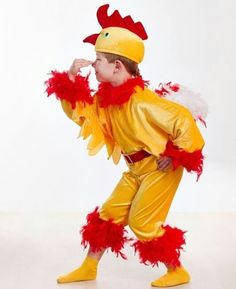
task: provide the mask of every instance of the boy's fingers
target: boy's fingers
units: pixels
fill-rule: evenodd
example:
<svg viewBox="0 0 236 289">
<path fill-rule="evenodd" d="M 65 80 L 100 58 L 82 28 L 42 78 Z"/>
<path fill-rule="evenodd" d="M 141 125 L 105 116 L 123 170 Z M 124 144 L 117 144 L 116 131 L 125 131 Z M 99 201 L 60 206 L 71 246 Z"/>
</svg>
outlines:
<svg viewBox="0 0 236 289">
<path fill-rule="evenodd" d="M 162 157 L 164 158 L 159 158 L 161 159 L 157 160 L 157 163 L 159 170 L 165 171 L 169 169 L 170 169 L 172 164 L 171 165 L 171 160 L 168 158 Z"/>
<path fill-rule="evenodd" d="M 77 59 L 76 58 L 75 63 L 85 63 L 89 64 L 93 63 L 93 61 L 84 59 Z"/>
<path fill-rule="evenodd" d="M 158 160 L 158 165 L 162 166 L 162 165 L 166 164 L 167 161 L 165 159 L 162 159 Z"/>
<path fill-rule="evenodd" d="M 81 67 L 85 67 L 90 65 L 94 62 L 90 61 L 80 61 L 82 62 L 78 62 L 74 65 Z"/>
<path fill-rule="evenodd" d="M 165 166 L 163 167 L 159 167 L 159 170 L 162 171 L 168 171 L 170 168 L 170 166 Z"/>
</svg>

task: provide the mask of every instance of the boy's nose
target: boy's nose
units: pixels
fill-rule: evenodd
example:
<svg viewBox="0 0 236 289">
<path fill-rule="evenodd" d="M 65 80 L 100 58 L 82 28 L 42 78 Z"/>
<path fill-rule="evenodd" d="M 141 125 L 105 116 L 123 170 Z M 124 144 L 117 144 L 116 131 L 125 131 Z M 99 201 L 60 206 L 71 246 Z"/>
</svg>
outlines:
<svg viewBox="0 0 236 289">
<path fill-rule="evenodd" d="M 92 67 L 95 67 L 95 60 L 92 64 Z"/>
</svg>

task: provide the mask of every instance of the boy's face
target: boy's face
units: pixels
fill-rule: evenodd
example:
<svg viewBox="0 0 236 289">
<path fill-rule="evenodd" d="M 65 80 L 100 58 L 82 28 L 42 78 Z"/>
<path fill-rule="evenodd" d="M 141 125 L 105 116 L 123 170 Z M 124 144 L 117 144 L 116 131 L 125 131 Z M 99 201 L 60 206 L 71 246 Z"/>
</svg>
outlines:
<svg viewBox="0 0 236 289">
<path fill-rule="evenodd" d="M 92 65 L 95 70 L 95 74 L 98 81 L 101 82 L 111 82 L 114 80 L 115 64 L 116 63 L 109 63 L 107 59 L 104 57 L 102 53 L 96 53 L 96 59 Z"/>
</svg>

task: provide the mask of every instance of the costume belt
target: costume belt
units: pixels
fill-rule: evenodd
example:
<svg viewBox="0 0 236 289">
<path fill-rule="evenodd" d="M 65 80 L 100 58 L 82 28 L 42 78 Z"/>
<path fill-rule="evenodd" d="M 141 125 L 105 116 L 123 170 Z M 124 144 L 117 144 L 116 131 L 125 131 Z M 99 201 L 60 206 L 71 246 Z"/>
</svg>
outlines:
<svg viewBox="0 0 236 289">
<path fill-rule="evenodd" d="M 126 154 L 122 153 L 122 154 L 127 162 L 130 163 L 134 163 L 142 160 L 142 159 L 146 158 L 151 155 L 151 154 L 145 151 L 146 150 L 142 150 L 135 153 L 131 154 Z"/>
</svg>

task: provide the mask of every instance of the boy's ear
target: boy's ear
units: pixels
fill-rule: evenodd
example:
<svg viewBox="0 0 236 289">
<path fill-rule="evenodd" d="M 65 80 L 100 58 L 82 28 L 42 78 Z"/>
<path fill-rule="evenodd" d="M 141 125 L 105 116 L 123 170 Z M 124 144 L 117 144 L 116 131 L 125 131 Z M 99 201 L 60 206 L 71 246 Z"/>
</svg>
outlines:
<svg viewBox="0 0 236 289">
<path fill-rule="evenodd" d="M 115 72 L 120 72 L 123 67 L 123 63 L 119 60 L 116 60 L 115 63 Z"/>
</svg>

